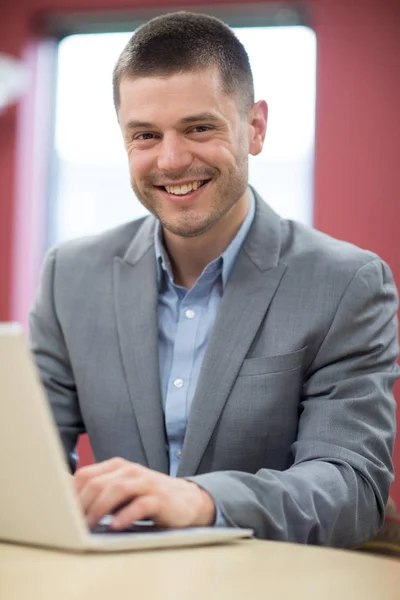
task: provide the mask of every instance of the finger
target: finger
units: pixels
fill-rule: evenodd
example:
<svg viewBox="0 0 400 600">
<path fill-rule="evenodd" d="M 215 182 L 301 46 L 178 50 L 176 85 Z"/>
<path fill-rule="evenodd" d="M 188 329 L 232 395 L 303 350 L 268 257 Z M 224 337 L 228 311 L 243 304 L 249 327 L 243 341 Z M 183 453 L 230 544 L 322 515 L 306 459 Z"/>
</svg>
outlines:
<svg viewBox="0 0 400 600">
<path fill-rule="evenodd" d="M 110 528 L 117 531 L 123 530 L 130 526 L 133 522 L 150 518 L 156 521 L 157 515 L 159 513 L 160 505 L 159 498 L 154 495 L 144 495 L 134 499 L 122 509 L 115 514 L 110 524 Z"/>
<path fill-rule="evenodd" d="M 84 514 L 87 515 L 96 499 L 102 494 L 105 488 L 110 485 L 110 480 L 114 479 L 116 476 L 115 472 L 99 475 L 101 476 L 92 477 L 82 485 L 78 493 L 78 499 Z"/>
<path fill-rule="evenodd" d="M 108 460 L 104 461 L 91 465 L 83 467 L 77 470 L 74 475 L 75 485 L 76 491 L 79 493 L 83 487 L 87 484 L 87 482 L 96 477 L 112 472 L 121 467 L 121 464 L 118 462 L 123 459 L 113 459 Z"/>
<path fill-rule="evenodd" d="M 125 467 L 142 467 L 119 457 L 114 457 L 114 458 L 91 465 L 80 468 L 74 475 L 76 492 L 79 492 L 85 486 L 87 482 L 93 478 L 113 472 Z"/>
<path fill-rule="evenodd" d="M 149 487 L 148 479 L 142 478 L 138 479 L 134 477 L 127 478 L 123 472 L 118 472 L 118 475 L 107 476 L 107 481 L 103 481 L 103 487 L 100 493 L 90 499 L 91 501 L 86 510 L 86 514 L 88 523 L 91 527 L 98 523 L 103 516 L 119 510 L 132 502 L 136 498 L 148 493 Z"/>
<path fill-rule="evenodd" d="M 93 470 L 91 476 L 86 479 L 82 479 L 80 488 L 78 492 L 78 496 L 80 503 L 85 515 L 88 515 L 97 499 L 101 496 L 107 488 L 112 488 L 115 482 L 127 480 L 136 478 L 138 473 L 141 477 L 148 476 L 149 470 L 139 465 L 125 461 L 122 462 L 113 460 L 114 461 L 106 461 L 111 464 L 105 465 L 105 473 L 98 475 L 93 475 Z M 110 507 L 107 506 L 104 510 L 100 507 L 95 513 L 94 517 L 98 517 L 98 511 L 102 513 L 99 519 L 106 514 Z M 114 470 L 109 470 L 109 468 L 115 468 Z M 117 465 L 122 465 L 119 469 Z M 120 501 L 126 501 L 126 498 Z"/>
<path fill-rule="evenodd" d="M 112 488 L 115 482 L 122 481 L 127 478 L 132 471 L 125 466 L 123 468 L 88 479 L 78 493 L 78 498 L 84 513 L 86 515 L 90 512 L 91 508 L 98 498 L 101 497 L 105 490 Z"/>
</svg>

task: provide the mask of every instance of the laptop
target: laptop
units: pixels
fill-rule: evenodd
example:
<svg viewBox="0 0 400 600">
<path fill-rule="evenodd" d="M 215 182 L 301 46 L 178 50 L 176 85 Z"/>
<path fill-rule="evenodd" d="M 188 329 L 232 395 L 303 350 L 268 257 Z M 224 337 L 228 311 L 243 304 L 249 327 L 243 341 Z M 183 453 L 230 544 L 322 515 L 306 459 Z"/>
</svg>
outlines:
<svg viewBox="0 0 400 600">
<path fill-rule="evenodd" d="M 33 359 L 25 342 L 22 328 L 18 324 L 6 323 L 0 325 L 0 540 L 17 543 L 80 552 L 105 552 L 170 547 L 181 547 L 223 543 L 252 536 L 252 530 L 248 529 L 217 527 L 205 527 L 182 529 L 161 529 L 149 520 L 135 523 L 126 531 L 113 532 L 107 528 L 107 516 L 100 526 L 93 531 L 88 528 L 74 490 L 63 449 L 53 417 Z"/>
</svg>

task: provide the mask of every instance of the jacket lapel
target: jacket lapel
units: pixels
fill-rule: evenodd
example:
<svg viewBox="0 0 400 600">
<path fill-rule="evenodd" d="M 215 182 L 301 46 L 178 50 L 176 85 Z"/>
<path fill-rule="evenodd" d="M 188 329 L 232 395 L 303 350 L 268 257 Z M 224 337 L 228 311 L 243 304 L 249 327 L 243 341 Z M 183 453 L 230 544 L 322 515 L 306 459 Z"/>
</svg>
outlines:
<svg viewBox="0 0 400 600">
<path fill-rule="evenodd" d="M 180 463 L 177 476 L 192 476 L 198 467 L 246 355 L 266 313 L 287 266 L 283 263 L 278 264 L 281 242 L 281 219 L 257 196 L 257 208 L 255 218 L 247 239 L 239 255 L 231 274 L 219 308 L 212 335 L 207 348 L 191 409 Z"/>
<path fill-rule="evenodd" d="M 168 473 L 168 458 L 167 454 L 164 422 L 159 379 L 158 344 L 158 296 L 155 258 L 153 241 L 154 219 L 150 216 L 143 223 L 123 258 L 114 257 L 114 292 L 117 327 L 122 360 L 130 396 L 138 426 L 142 443 L 149 467 L 160 472 Z"/>
</svg>

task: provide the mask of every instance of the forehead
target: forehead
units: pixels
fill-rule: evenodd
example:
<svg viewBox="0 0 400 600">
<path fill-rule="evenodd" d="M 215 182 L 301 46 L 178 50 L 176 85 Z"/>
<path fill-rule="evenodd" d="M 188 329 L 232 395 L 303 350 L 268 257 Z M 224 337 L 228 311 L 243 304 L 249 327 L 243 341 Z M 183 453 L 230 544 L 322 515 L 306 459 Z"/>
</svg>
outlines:
<svg viewBox="0 0 400 600">
<path fill-rule="evenodd" d="M 237 113 L 237 107 L 235 99 L 223 91 L 220 75 L 216 67 L 195 72 L 188 72 L 159 77 L 143 77 L 122 79 L 120 83 L 120 106 L 118 112 L 119 120 L 122 127 L 131 120 L 137 120 L 149 122 L 159 122 L 173 118 L 181 119 L 185 113 L 191 114 L 209 112 L 214 112 L 216 116 L 232 119 Z"/>
</svg>

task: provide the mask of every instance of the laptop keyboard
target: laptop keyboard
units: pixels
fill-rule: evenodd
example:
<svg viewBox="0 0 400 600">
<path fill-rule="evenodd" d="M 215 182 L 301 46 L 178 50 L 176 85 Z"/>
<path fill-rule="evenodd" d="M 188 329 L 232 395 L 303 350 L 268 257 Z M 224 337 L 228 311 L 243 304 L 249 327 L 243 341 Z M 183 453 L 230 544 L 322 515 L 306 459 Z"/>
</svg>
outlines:
<svg viewBox="0 0 400 600">
<path fill-rule="evenodd" d="M 112 530 L 107 523 L 100 524 L 94 527 L 89 531 L 94 534 L 117 534 L 130 533 L 128 534 L 136 533 L 141 534 L 159 532 L 164 531 L 167 529 L 156 525 L 152 521 L 135 522 L 127 528 L 121 531 Z"/>
</svg>

